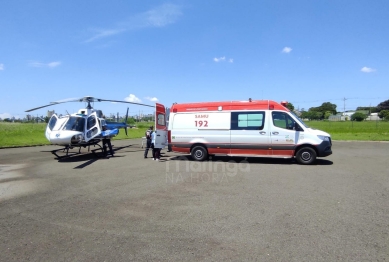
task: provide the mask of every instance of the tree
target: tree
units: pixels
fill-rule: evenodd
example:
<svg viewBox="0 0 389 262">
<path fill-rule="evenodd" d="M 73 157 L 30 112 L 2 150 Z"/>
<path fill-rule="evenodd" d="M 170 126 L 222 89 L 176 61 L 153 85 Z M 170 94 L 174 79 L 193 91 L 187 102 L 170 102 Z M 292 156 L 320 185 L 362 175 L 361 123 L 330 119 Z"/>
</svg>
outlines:
<svg viewBox="0 0 389 262">
<path fill-rule="evenodd" d="M 351 116 L 351 120 L 354 121 L 362 121 L 366 119 L 367 117 L 367 115 L 361 112 L 357 112 L 352 115 Z"/>
<path fill-rule="evenodd" d="M 377 111 L 380 112 L 383 110 L 389 110 L 389 100 L 385 100 L 387 101 L 384 101 L 378 104 L 377 107 Z"/>
<path fill-rule="evenodd" d="M 295 110 L 294 109 L 294 108 L 293 104 L 288 102 L 286 105 L 287 108 L 291 111 Z"/>
<path fill-rule="evenodd" d="M 300 118 L 305 119 L 310 119 L 310 115 L 309 112 L 306 111 L 302 111 L 300 117 Z"/>
<path fill-rule="evenodd" d="M 127 124 L 134 125 L 136 121 L 135 120 L 133 117 L 127 119 Z"/>
<path fill-rule="evenodd" d="M 357 107 L 356 111 L 369 111 L 371 113 L 378 112 L 377 107 Z"/>
<path fill-rule="evenodd" d="M 324 119 L 328 119 L 330 115 L 331 117 L 332 113 L 330 111 L 326 111 L 324 114 Z"/>
<path fill-rule="evenodd" d="M 322 116 L 328 111 L 332 114 L 336 114 L 336 105 L 329 102 L 324 102 L 321 106 L 317 107 L 312 107 L 308 110 L 314 112 L 319 112 L 323 115 Z"/>
<path fill-rule="evenodd" d="M 383 110 L 379 112 L 378 115 L 379 117 L 387 121 L 389 121 L 389 110 Z"/>
</svg>

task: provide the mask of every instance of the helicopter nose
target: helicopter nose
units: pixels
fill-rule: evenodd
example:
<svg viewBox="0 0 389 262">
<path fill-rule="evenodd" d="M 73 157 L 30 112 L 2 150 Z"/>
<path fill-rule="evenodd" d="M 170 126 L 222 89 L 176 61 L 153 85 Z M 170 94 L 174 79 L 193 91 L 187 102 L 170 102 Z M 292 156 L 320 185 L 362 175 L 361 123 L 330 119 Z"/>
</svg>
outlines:
<svg viewBox="0 0 389 262">
<path fill-rule="evenodd" d="M 68 145 L 71 143 L 71 139 L 74 135 L 79 133 L 79 132 L 61 131 L 59 132 L 52 132 L 50 135 L 50 142 L 54 144 L 63 145 Z"/>
</svg>

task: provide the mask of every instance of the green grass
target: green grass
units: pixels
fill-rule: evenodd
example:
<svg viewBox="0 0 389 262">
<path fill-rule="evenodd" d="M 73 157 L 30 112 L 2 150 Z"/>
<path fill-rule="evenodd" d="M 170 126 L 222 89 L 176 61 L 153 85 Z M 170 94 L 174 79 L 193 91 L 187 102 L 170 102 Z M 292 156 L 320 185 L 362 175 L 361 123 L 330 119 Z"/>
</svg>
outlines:
<svg viewBox="0 0 389 262">
<path fill-rule="evenodd" d="M 330 134 L 333 140 L 350 140 L 373 141 L 389 141 L 389 122 L 383 121 L 364 121 L 360 122 L 350 121 L 335 122 L 325 121 L 307 121 L 306 124 L 311 127 L 317 129 L 322 130 Z"/>
<path fill-rule="evenodd" d="M 372 141 L 389 141 L 389 122 L 379 121 L 373 121 L 353 122 L 349 121 L 343 122 L 315 121 L 307 121 L 306 124 L 311 127 L 322 130 L 331 134 L 333 140 L 349 140 Z M 46 124 L 20 123 L 12 123 L 0 122 L 0 148 L 7 147 L 23 146 L 46 145 L 50 144 L 45 135 Z M 129 139 L 134 138 L 142 138 L 150 123 L 139 123 L 137 128 L 128 129 L 128 138 L 125 134 L 124 130 L 120 129 L 118 136 L 114 137 L 113 140 Z"/>
<path fill-rule="evenodd" d="M 45 145 L 49 145 L 50 143 L 45 136 L 46 123 L 14 123 L 0 122 L 0 148 L 8 147 L 25 146 Z M 128 138 L 125 134 L 125 131 L 122 129 L 119 130 L 119 134 L 112 140 L 118 140 L 136 138 L 140 138 L 144 136 L 145 132 L 150 124 L 146 123 L 140 123 L 139 128 L 134 128 L 128 129 Z"/>
</svg>

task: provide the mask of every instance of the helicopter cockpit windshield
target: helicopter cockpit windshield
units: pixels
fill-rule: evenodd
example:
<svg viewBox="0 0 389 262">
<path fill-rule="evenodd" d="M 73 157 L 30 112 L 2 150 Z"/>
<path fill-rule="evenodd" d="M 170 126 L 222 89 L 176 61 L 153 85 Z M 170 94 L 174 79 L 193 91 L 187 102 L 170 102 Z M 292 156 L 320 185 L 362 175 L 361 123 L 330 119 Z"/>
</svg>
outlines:
<svg viewBox="0 0 389 262">
<path fill-rule="evenodd" d="M 75 131 L 84 132 L 85 124 L 85 118 L 81 117 L 70 116 L 63 129 L 64 130 L 70 130 Z"/>
</svg>

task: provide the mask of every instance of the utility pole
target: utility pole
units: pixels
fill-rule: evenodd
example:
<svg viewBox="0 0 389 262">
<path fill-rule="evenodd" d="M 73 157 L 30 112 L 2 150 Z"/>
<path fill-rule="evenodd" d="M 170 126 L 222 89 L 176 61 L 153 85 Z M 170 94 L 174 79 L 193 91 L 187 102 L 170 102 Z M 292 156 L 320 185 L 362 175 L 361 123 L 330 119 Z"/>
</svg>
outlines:
<svg viewBox="0 0 389 262">
<path fill-rule="evenodd" d="M 345 108 L 345 101 L 348 100 L 344 97 L 343 99 L 344 103 L 344 114 L 343 114 L 345 118 L 346 121 Z"/>
<path fill-rule="evenodd" d="M 345 101 L 348 100 L 344 97 L 343 99 L 344 103 L 344 114 L 345 112 Z"/>
</svg>

